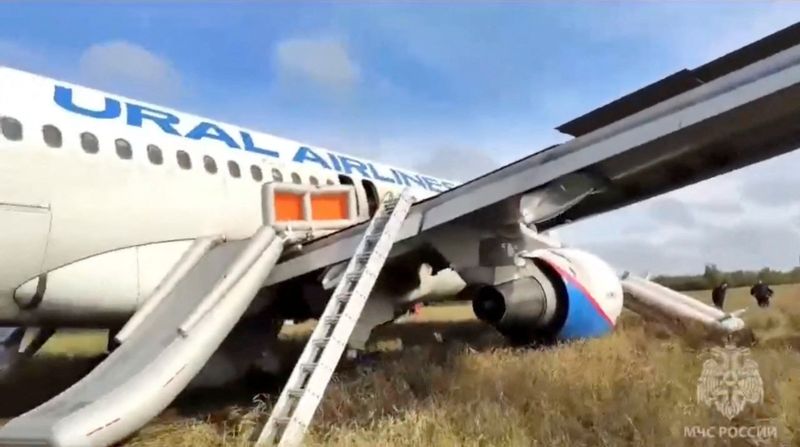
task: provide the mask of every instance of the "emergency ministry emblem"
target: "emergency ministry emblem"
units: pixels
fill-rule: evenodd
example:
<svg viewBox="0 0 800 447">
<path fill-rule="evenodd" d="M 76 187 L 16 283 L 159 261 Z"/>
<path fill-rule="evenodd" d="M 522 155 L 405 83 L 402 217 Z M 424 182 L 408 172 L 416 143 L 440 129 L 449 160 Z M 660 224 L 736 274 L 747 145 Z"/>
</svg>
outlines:
<svg viewBox="0 0 800 447">
<path fill-rule="evenodd" d="M 730 420 L 742 411 L 747 403 L 754 404 L 763 402 L 763 383 L 758 369 L 758 365 L 750 356 L 749 349 L 727 345 L 723 348 L 714 346 L 711 351 L 712 359 L 705 360 L 697 388 L 697 400 L 708 406 L 714 405 L 719 412 Z"/>
</svg>

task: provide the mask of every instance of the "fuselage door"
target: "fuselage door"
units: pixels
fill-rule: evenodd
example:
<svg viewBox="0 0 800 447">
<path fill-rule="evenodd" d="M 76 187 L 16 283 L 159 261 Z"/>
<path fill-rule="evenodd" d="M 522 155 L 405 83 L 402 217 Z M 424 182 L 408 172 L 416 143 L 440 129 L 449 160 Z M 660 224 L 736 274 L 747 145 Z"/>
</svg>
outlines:
<svg viewBox="0 0 800 447">
<path fill-rule="evenodd" d="M 339 183 L 342 185 L 350 185 L 354 188 L 356 195 L 357 209 L 357 213 L 359 217 L 359 220 L 367 220 L 371 214 L 368 214 L 369 210 L 367 196 L 363 187 L 360 182 L 354 182 L 352 178 L 346 175 L 339 175 Z"/>
<path fill-rule="evenodd" d="M 51 220 L 50 208 L 38 206 L 30 206 L 4 203 L 0 205 L 0 289 L 6 291 L 14 289 L 26 281 L 41 274 L 44 261 Z"/>
</svg>

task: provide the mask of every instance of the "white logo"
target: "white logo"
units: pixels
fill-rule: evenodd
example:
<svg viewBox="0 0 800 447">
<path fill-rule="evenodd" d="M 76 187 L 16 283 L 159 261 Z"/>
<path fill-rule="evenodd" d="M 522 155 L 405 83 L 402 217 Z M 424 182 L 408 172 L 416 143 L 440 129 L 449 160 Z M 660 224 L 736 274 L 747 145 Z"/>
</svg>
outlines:
<svg viewBox="0 0 800 447">
<path fill-rule="evenodd" d="M 703 364 L 703 369 L 697 385 L 697 399 L 708 406 L 714 404 L 717 410 L 730 420 L 742 411 L 746 403 L 754 404 L 763 402 L 763 383 L 758 370 L 758 365 L 750 356 L 749 349 L 736 347 L 729 344 L 723 348 L 717 347 L 712 348 L 712 359 L 706 360 Z"/>
</svg>

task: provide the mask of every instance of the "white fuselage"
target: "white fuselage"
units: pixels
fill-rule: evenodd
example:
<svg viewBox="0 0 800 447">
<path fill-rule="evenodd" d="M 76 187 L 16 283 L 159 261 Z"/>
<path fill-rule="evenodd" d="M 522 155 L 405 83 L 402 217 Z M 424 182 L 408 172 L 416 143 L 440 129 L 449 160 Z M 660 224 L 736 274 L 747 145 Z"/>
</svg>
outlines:
<svg viewBox="0 0 800 447">
<path fill-rule="evenodd" d="M 0 67 L 0 325 L 33 324 L 40 322 L 90 324 L 100 318 L 123 319 L 133 312 L 194 238 L 217 233 L 231 239 L 248 238 L 262 223 L 262 187 L 265 182 L 324 184 L 354 183 L 357 193 L 359 215 L 366 219 L 373 204 L 387 191 L 411 187 L 419 200 L 455 186 L 452 182 L 353 157 L 124 98 L 19 71 Z M 57 297 L 39 293 L 55 288 L 61 291 Z"/>
</svg>

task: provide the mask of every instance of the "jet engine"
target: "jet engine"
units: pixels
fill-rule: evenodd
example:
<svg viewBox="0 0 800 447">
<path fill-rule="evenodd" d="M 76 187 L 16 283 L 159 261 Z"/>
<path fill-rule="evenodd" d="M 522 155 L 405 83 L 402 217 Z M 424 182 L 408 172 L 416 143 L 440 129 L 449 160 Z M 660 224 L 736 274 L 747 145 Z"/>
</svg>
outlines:
<svg viewBox="0 0 800 447">
<path fill-rule="evenodd" d="M 473 311 L 479 319 L 492 325 L 514 344 L 549 343 L 560 340 L 599 337 L 609 333 L 613 328 L 621 312 L 623 304 L 623 290 L 619 279 L 611 267 L 598 257 L 584 251 L 570 248 L 550 248 L 517 254 L 515 272 L 495 285 L 484 285 L 470 286 L 470 290 L 466 292 L 472 299 Z"/>
</svg>

